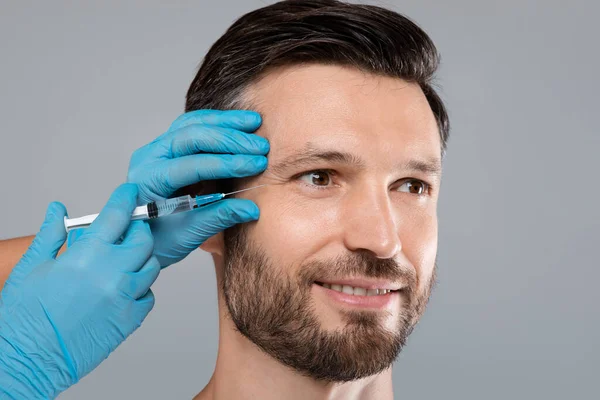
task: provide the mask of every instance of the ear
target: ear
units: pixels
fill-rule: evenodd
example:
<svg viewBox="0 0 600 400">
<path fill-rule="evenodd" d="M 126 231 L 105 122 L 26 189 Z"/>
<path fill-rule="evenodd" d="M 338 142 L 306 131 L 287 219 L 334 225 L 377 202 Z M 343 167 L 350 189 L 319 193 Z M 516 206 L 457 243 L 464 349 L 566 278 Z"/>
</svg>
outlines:
<svg viewBox="0 0 600 400">
<path fill-rule="evenodd" d="M 199 248 L 205 251 L 214 255 L 218 255 L 222 257 L 224 253 L 224 237 L 223 230 L 209 238 L 200 245 Z"/>
</svg>

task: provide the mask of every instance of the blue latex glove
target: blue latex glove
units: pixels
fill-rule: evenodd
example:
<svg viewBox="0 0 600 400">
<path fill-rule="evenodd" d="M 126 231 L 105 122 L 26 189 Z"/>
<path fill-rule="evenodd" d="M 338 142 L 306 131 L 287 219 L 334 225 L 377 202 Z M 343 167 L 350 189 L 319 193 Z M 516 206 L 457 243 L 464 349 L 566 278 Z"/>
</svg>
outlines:
<svg viewBox="0 0 600 400">
<path fill-rule="evenodd" d="M 51 203 L 47 211 L 45 222 L 28 250 L 13 270 L 0 294 L 0 399 L 52 399 L 94 369 L 141 324 L 154 305 L 154 297 L 149 288 L 160 272 L 159 262 L 152 256 L 153 240 L 148 224 L 142 221 L 130 222 L 130 216 L 136 204 L 137 188 L 135 184 L 125 184 L 116 189 L 99 216 L 74 244 L 57 258 L 56 256 L 66 237 L 63 221 L 66 211 L 61 203 Z"/>
<path fill-rule="evenodd" d="M 266 169 L 269 144 L 267 140 L 252 133 L 261 125 L 260 115 L 254 112 L 237 110 L 231 111 L 199 110 L 183 114 L 171 126 L 168 131 L 149 144 L 140 148 L 132 155 L 127 181 L 138 184 L 140 190 L 139 203 L 142 204 L 171 197 L 176 190 L 201 181 L 257 175 Z M 155 239 L 155 255 L 163 268 L 181 260 L 207 239 L 219 232 L 238 223 L 249 222 L 259 218 L 259 208 L 251 200 L 230 198 L 189 212 L 151 221 L 150 226 Z"/>
</svg>

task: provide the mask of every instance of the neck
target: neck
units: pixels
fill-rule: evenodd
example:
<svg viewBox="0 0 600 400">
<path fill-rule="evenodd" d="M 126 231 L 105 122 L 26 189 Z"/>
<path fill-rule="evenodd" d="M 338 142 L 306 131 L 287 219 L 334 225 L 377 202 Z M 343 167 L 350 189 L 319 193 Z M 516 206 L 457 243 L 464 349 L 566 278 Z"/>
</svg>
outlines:
<svg viewBox="0 0 600 400">
<path fill-rule="evenodd" d="M 228 312 L 222 293 L 219 290 L 219 346 L 215 370 L 206 387 L 196 396 L 195 400 L 215 400 L 239 398 L 280 399 L 292 400 L 309 398 L 314 399 L 354 399 L 358 400 L 379 399 L 393 399 L 391 367 L 379 374 L 355 381 L 342 383 L 324 383 L 303 375 L 279 362 L 262 351 L 248 339 L 238 332 Z"/>
</svg>

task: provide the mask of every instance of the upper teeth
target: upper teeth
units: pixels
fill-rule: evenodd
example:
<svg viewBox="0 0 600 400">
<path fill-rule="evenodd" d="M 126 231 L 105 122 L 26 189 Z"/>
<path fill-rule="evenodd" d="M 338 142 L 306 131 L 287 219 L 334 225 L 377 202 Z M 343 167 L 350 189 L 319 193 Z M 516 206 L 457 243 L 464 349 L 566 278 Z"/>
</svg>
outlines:
<svg viewBox="0 0 600 400">
<path fill-rule="evenodd" d="M 332 284 L 322 283 L 321 285 L 326 288 L 352 295 L 370 296 L 379 295 L 383 295 L 392 291 L 388 289 L 367 289 L 359 287 L 354 287 L 347 285 Z"/>
</svg>

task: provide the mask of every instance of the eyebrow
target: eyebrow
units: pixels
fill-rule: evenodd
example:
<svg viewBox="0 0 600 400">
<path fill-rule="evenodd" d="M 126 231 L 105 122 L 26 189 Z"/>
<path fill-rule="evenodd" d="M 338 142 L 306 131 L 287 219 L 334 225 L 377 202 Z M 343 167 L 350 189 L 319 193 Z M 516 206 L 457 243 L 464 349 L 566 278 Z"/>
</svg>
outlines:
<svg viewBox="0 0 600 400">
<path fill-rule="evenodd" d="M 302 151 L 286 158 L 278 163 L 272 165 L 268 168 L 275 173 L 281 173 L 289 169 L 312 165 L 319 161 L 326 161 L 346 165 L 353 166 L 359 169 L 366 169 L 366 162 L 358 155 L 344 151 L 324 149 L 319 149 L 309 142 Z M 424 160 L 416 159 L 412 159 L 397 165 L 400 170 L 406 170 L 418 172 L 434 176 L 440 176 L 442 171 L 441 162 L 438 158 Z"/>
</svg>

